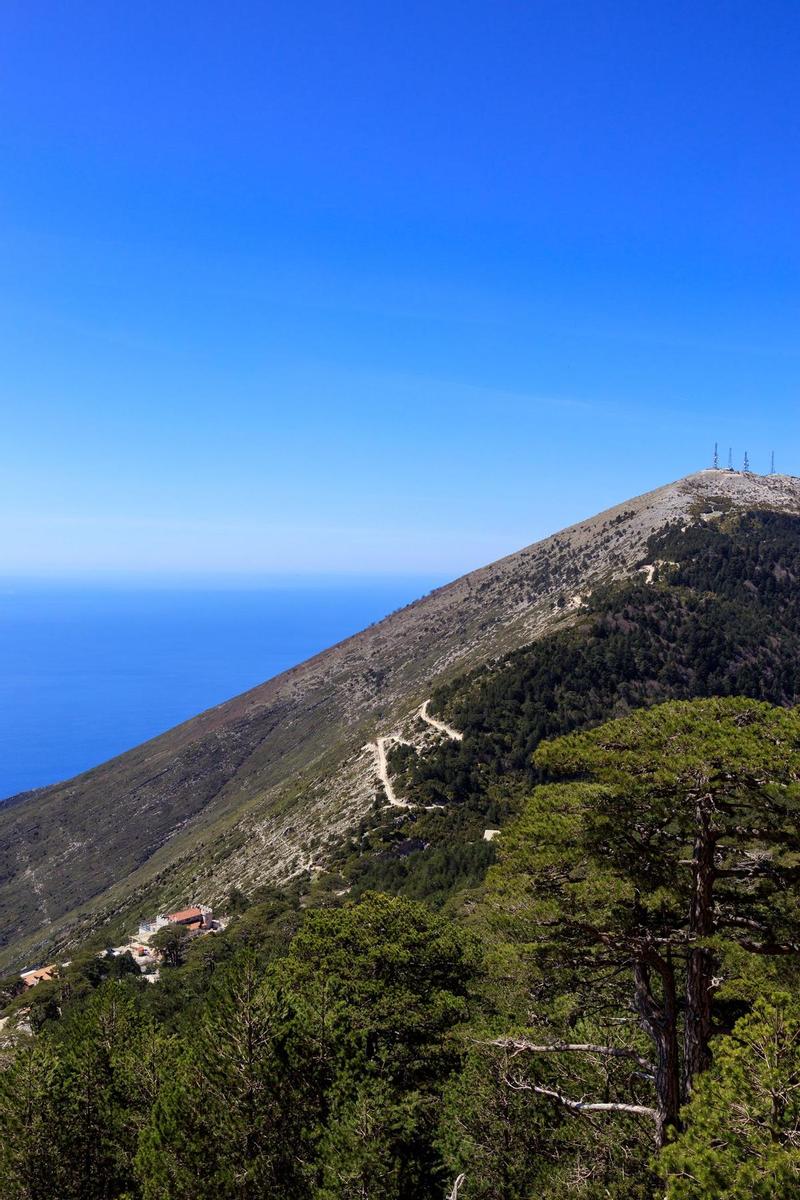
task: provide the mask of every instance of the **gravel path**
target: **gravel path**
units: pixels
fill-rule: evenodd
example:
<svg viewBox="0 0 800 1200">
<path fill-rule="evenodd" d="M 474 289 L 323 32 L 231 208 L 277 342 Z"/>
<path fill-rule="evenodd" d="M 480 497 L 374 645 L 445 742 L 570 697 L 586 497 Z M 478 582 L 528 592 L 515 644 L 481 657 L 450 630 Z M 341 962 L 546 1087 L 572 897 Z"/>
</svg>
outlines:
<svg viewBox="0 0 800 1200">
<path fill-rule="evenodd" d="M 428 712 L 429 699 L 423 703 L 418 711 L 418 715 L 423 721 L 444 734 L 453 740 L 459 741 L 463 741 L 463 734 L 446 723 L 431 716 Z"/>
<path fill-rule="evenodd" d="M 408 802 L 397 797 L 389 775 L 386 751 L 386 745 L 399 740 L 393 737 L 381 736 L 373 743 L 369 743 L 367 748 L 372 751 L 375 756 L 377 773 L 384 788 L 390 806 L 407 808 L 411 807 Z"/>
</svg>

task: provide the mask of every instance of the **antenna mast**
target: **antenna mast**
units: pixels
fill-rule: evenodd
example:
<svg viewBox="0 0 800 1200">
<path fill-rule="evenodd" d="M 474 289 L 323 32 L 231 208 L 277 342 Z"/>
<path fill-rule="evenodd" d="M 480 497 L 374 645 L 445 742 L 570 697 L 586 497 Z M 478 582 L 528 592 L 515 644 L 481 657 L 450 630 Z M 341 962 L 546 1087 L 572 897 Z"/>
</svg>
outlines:
<svg viewBox="0 0 800 1200">
<path fill-rule="evenodd" d="M 715 442 L 714 446 L 713 463 L 713 467 L 715 470 L 719 468 L 718 443 Z"/>
<path fill-rule="evenodd" d="M 750 466 L 747 449 L 744 453 L 744 458 L 743 469 L 744 473 L 750 473 Z"/>
<path fill-rule="evenodd" d="M 775 474 L 775 455 L 774 450 L 771 453 L 771 458 L 770 473 L 771 475 Z"/>
<path fill-rule="evenodd" d="M 732 448 L 729 448 L 728 461 L 728 470 L 733 470 Z"/>
</svg>

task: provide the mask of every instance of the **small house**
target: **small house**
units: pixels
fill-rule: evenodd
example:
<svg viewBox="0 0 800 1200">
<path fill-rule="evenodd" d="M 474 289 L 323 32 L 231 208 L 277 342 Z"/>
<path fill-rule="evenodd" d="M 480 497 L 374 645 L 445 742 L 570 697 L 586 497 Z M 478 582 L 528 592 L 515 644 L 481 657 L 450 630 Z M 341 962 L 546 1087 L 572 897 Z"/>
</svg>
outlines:
<svg viewBox="0 0 800 1200">
<path fill-rule="evenodd" d="M 50 964 L 50 965 L 22 972 L 20 976 L 27 989 L 36 986 L 40 981 L 52 979 L 57 969 L 57 964 Z"/>
<path fill-rule="evenodd" d="M 166 915 L 166 922 L 173 925 L 181 925 L 193 931 L 204 931 L 211 928 L 213 917 L 212 908 L 198 904 Z"/>
</svg>

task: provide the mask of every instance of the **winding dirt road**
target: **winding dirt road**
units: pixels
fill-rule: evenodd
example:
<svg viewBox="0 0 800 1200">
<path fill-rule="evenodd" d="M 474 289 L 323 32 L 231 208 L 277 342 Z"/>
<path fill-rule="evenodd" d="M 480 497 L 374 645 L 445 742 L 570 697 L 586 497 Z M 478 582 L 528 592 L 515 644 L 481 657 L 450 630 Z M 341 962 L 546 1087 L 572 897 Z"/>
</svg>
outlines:
<svg viewBox="0 0 800 1200">
<path fill-rule="evenodd" d="M 368 743 L 364 749 L 372 753 L 375 759 L 376 772 L 385 792 L 389 806 L 404 808 L 416 807 L 412 803 L 397 796 L 390 777 L 387 756 L 387 748 L 394 744 L 412 744 L 397 735 L 379 736 L 376 741 Z M 427 710 L 430 700 L 426 700 L 417 711 L 417 715 L 430 726 L 455 741 L 463 741 L 463 734 L 447 724 L 430 715 Z M 426 805 L 426 809 L 432 810 L 445 807 L 441 805 Z"/>
<path fill-rule="evenodd" d="M 397 797 L 389 775 L 386 749 L 387 745 L 400 740 L 391 736 L 381 736 L 373 743 L 368 743 L 367 747 L 375 756 L 377 773 L 383 786 L 390 806 L 407 808 L 412 806 L 408 802 Z"/>
<path fill-rule="evenodd" d="M 420 707 L 418 711 L 419 717 L 426 723 L 444 734 L 453 740 L 459 741 L 463 741 L 463 734 L 444 722 L 437 719 L 427 712 L 430 701 L 428 698 Z"/>
</svg>

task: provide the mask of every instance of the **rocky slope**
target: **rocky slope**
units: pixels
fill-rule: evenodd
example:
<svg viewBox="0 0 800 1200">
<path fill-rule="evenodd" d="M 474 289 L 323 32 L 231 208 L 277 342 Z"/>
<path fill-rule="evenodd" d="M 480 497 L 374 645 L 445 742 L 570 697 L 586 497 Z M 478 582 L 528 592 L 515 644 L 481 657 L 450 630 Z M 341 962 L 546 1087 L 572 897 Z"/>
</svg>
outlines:
<svg viewBox="0 0 800 1200">
<path fill-rule="evenodd" d="M 133 916 L 158 902 L 220 898 L 232 886 L 283 880 L 324 863 L 326 851 L 369 809 L 380 784 L 373 742 L 405 725 L 435 685 L 574 620 L 587 594 L 598 584 L 647 570 L 647 538 L 666 525 L 707 521 L 732 507 L 800 513 L 800 480 L 783 476 L 763 477 L 705 470 L 620 505 L 443 587 L 372 627 L 266 683 L 73 780 L 12 798 L 0 807 L 0 943 L 5 963 L 36 957 L 45 943 L 63 944 L 123 912 Z"/>
</svg>

